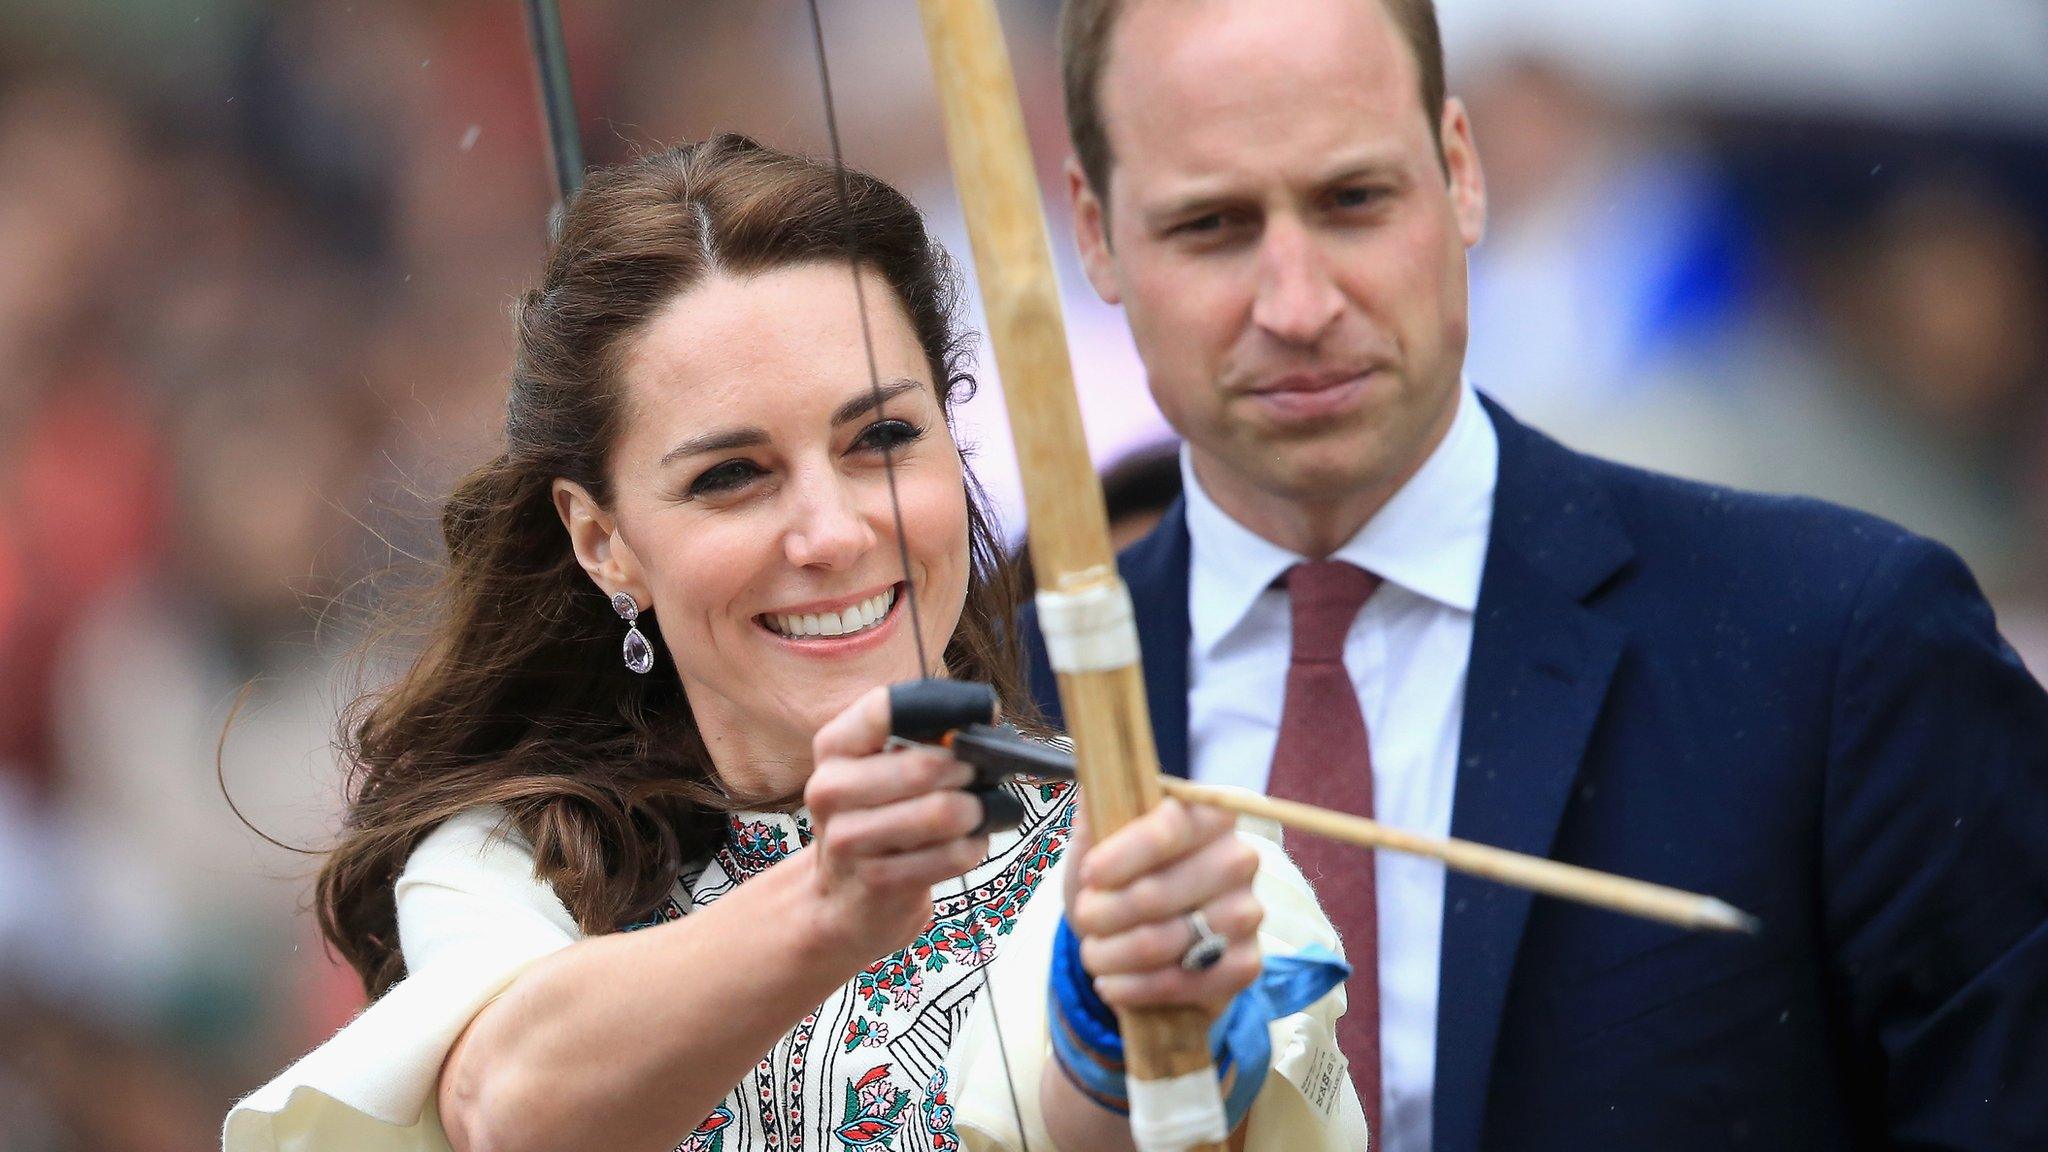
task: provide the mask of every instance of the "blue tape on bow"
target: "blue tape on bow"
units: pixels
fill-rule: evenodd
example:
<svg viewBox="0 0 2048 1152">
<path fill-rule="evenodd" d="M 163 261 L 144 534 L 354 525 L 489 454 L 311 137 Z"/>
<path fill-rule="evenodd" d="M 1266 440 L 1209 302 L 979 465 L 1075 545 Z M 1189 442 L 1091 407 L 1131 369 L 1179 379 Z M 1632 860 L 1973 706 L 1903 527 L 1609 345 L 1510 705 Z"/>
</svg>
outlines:
<svg viewBox="0 0 2048 1152">
<path fill-rule="evenodd" d="M 1321 945 L 1311 945 L 1292 955 L 1264 957 L 1257 979 L 1234 998 L 1210 1030 L 1211 1055 L 1227 1088 L 1225 1107 L 1230 1127 L 1235 1130 L 1255 1100 L 1271 1067 L 1270 1023 L 1309 1007 L 1348 977 L 1351 967 Z M 1080 960 L 1080 943 L 1063 918 L 1055 937 L 1049 990 L 1052 1041 L 1055 1057 L 1070 1079 L 1093 1099 L 1114 1111 L 1127 1111 L 1123 1047 L 1113 1011 L 1098 996 Z"/>
<path fill-rule="evenodd" d="M 1092 979 L 1081 964 L 1079 940 L 1062 916 L 1054 942 L 1049 987 L 1051 1040 L 1056 1060 L 1072 1082 L 1097 1103 L 1113 1111 L 1128 1114 L 1128 1103 L 1124 1078 L 1124 1050 L 1114 1012 L 1096 993 Z"/>
</svg>

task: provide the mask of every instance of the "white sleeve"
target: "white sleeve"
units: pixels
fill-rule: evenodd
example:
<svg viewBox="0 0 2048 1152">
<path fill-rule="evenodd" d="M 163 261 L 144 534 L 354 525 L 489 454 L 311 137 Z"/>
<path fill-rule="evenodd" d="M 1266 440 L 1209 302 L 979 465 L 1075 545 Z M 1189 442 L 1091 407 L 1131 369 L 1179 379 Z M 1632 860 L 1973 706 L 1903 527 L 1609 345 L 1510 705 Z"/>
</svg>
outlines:
<svg viewBox="0 0 2048 1152">
<path fill-rule="evenodd" d="M 483 807 L 451 819 L 420 842 L 397 882 L 395 899 L 407 975 L 336 1035 L 235 1106 L 225 1121 L 224 1152 L 444 1152 L 449 1146 L 434 1109 L 439 1072 L 448 1052 L 471 1020 L 533 962 L 582 938 L 571 915 L 549 886 L 534 878 L 532 848 L 506 824 L 503 810 Z"/>
<path fill-rule="evenodd" d="M 1247 1152 L 1363 1152 L 1369 1146 L 1365 1115 L 1335 1037 L 1336 1022 L 1346 1009 L 1345 986 L 1341 983 L 1303 1011 L 1277 1020 L 1271 1026 L 1273 1067 L 1245 1122 Z M 1260 932 L 1262 950 L 1268 954 L 1289 954 L 1315 943 L 1343 956 L 1343 945 L 1305 877 L 1284 850 L 1278 824 L 1254 817 L 1240 817 L 1238 834 L 1260 852 L 1260 869 L 1253 888 L 1266 914 Z"/>
<path fill-rule="evenodd" d="M 1063 871 L 1071 857 L 1063 856 L 1019 917 L 1011 937 L 987 969 L 992 997 L 978 998 L 958 1033 L 947 1063 L 957 1130 L 969 1152 L 1004 1152 L 1053 1146 L 1039 1106 L 1039 1081 L 1051 1062 L 1045 1007 L 1052 941 L 1062 909 Z M 1346 1005 L 1341 983 L 1309 1008 L 1271 1023 L 1273 1066 L 1246 1120 L 1247 1152 L 1360 1152 L 1367 1147 L 1366 1119 L 1335 1038 L 1335 1025 Z M 1283 850 L 1277 823 L 1241 816 L 1237 835 L 1259 853 L 1260 865 L 1253 889 L 1265 912 L 1259 935 L 1266 954 L 1289 954 L 1316 943 L 1342 956 L 1342 944 L 1305 878 Z M 989 1002 L 998 1003 L 1000 1028 L 1026 1132 L 1018 1134 Z"/>
</svg>

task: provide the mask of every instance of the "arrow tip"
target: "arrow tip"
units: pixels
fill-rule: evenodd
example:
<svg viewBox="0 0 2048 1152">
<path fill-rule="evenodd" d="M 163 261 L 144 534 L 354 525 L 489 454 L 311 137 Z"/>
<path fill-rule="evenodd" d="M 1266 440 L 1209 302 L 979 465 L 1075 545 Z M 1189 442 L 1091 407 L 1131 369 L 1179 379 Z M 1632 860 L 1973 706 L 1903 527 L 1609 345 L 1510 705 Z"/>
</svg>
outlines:
<svg viewBox="0 0 2048 1152">
<path fill-rule="evenodd" d="M 1760 919 L 1718 899 L 1709 897 L 1701 900 L 1699 908 L 1699 926 L 1720 931 L 1735 932 L 1753 936 L 1761 933 L 1764 924 Z"/>
</svg>

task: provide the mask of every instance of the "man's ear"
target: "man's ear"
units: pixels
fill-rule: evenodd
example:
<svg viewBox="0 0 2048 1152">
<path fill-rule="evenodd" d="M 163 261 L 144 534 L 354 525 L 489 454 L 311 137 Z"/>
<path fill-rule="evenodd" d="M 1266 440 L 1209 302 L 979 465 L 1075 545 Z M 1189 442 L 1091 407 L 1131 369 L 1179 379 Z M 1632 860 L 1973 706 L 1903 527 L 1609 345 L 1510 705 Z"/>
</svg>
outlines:
<svg viewBox="0 0 2048 1152">
<path fill-rule="evenodd" d="M 1112 305 L 1121 304 L 1121 296 L 1115 273 L 1106 206 L 1090 186 L 1086 174 L 1076 157 L 1070 155 L 1064 164 L 1076 242 L 1086 275 L 1100 298 Z"/>
<path fill-rule="evenodd" d="M 642 612 L 652 612 L 654 606 L 637 558 L 620 533 L 616 519 L 599 504 L 582 485 L 558 477 L 552 483 L 552 495 L 557 512 L 567 531 L 579 564 L 607 597 L 621 590 L 634 597 Z"/>
<path fill-rule="evenodd" d="M 1487 217 L 1487 201 L 1484 177 L 1469 115 L 1461 100 L 1451 96 L 1446 101 L 1440 130 L 1449 190 L 1463 243 L 1468 248 L 1476 246 L 1484 236 Z"/>
</svg>

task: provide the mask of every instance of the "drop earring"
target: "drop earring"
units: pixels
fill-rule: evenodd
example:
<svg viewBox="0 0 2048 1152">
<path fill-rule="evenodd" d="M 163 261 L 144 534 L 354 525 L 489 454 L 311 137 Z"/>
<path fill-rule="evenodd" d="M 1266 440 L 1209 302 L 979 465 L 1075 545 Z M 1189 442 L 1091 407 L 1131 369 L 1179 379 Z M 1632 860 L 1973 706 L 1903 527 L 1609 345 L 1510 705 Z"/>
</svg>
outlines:
<svg viewBox="0 0 2048 1152">
<path fill-rule="evenodd" d="M 642 632 L 637 628 L 637 619 L 640 611 L 636 599 L 622 590 L 611 597 L 611 605 L 616 614 L 628 624 L 628 631 L 624 639 L 623 652 L 625 666 L 634 673 L 645 675 L 651 670 L 654 660 L 653 649 Z"/>
</svg>

